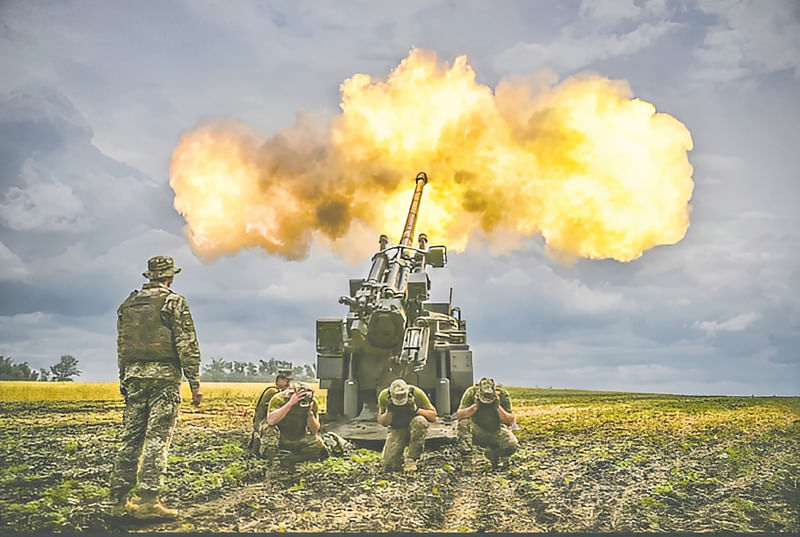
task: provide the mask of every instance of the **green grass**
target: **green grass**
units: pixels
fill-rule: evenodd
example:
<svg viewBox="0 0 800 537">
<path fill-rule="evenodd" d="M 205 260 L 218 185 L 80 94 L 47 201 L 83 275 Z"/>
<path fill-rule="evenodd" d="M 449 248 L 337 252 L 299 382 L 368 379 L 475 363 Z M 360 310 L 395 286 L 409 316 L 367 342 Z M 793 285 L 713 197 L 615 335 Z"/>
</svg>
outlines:
<svg viewBox="0 0 800 537">
<path fill-rule="evenodd" d="M 507 472 L 487 476 L 490 490 L 514 507 L 487 528 L 513 527 L 519 531 L 684 531 L 798 532 L 800 513 L 800 398 L 746 397 L 712 397 L 520 388 L 509 388 L 519 428 L 520 449 Z M 119 438 L 123 405 L 116 383 L 31 383 L 1 382 L 0 397 L 0 526 L 19 531 L 100 529 L 114 528 L 102 506 Z M 217 386 L 206 383 L 204 404 L 194 409 L 185 395 L 168 461 L 164 498 L 168 504 L 187 509 L 228 495 L 247 485 L 266 482 L 268 463 L 249 456 L 242 444 L 252 424 L 253 402 L 264 386 L 231 385 Z M 262 511 L 283 522 L 285 531 L 298 531 L 287 492 L 322 505 L 337 505 L 359 495 L 364 498 L 404 491 L 397 481 L 406 478 L 378 473 L 380 453 L 361 449 L 350 456 L 298 464 L 296 475 L 281 476 L 257 502 L 242 505 L 241 510 Z M 434 467 L 410 480 L 423 502 L 413 507 L 447 505 L 462 485 L 459 459 L 437 459 Z M 613 516 L 597 518 L 602 509 L 613 509 Z M 508 526 L 500 526 L 503 516 L 510 516 Z M 346 483 L 355 483 L 356 496 Z M 297 524 L 309 523 L 298 515 Z"/>
</svg>

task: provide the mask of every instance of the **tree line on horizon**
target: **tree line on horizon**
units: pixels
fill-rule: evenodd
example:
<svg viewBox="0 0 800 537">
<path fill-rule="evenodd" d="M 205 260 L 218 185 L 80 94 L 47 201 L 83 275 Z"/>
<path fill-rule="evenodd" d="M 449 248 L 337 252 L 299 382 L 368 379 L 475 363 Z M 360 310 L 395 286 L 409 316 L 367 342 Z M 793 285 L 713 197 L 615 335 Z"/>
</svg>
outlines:
<svg viewBox="0 0 800 537">
<path fill-rule="evenodd" d="M 288 372 L 290 377 L 294 379 L 307 381 L 316 379 L 316 369 L 315 365 L 303 364 L 295 365 L 291 362 L 271 358 L 267 360 L 260 359 L 257 363 L 232 360 L 211 357 L 212 362 L 202 367 L 200 381 L 225 382 L 266 382 L 273 381 L 280 372 Z M 39 381 L 72 381 L 82 373 L 78 368 L 79 362 L 74 356 L 67 354 L 61 356 L 59 362 L 49 366 L 49 370 L 44 368 L 38 370 L 32 369 L 26 361 L 15 363 L 11 357 L 0 355 L 0 380 Z"/>
<path fill-rule="evenodd" d="M 60 357 L 59 362 L 50 366 L 49 370 L 41 367 L 38 371 L 31 368 L 26 361 L 19 363 L 15 363 L 11 357 L 0 355 L 0 380 L 44 381 L 73 381 L 73 377 L 80 376 L 81 371 L 78 367 L 79 362 L 73 355 L 65 354 Z"/>
<path fill-rule="evenodd" d="M 200 380 L 209 382 L 271 382 L 282 371 L 288 371 L 291 378 L 299 380 L 316 380 L 316 369 L 315 365 L 303 364 L 295 365 L 291 362 L 271 358 L 267 360 L 260 359 L 257 363 L 232 360 L 228 361 L 221 357 L 217 358 L 212 357 L 211 362 L 203 367 Z"/>
</svg>

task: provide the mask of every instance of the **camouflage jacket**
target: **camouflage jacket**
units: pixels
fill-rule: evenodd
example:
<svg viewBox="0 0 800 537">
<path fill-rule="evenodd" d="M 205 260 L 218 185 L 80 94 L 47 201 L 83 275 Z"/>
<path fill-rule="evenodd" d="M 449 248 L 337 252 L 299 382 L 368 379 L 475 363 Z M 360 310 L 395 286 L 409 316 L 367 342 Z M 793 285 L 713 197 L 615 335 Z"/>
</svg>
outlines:
<svg viewBox="0 0 800 537">
<path fill-rule="evenodd" d="M 118 307 L 118 361 L 120 382 L 130 378 L 165 378 L 181 382 L 181 371 L 194 391 L 199 385 L 200 354 L 193 320 L 186 299 L 166 286 L 157 282 L 144 283 L 141 291 L 135 291 Z M 127 314 L 130 308 L 140 303 L 151 304 L 160 304 L 160 329 L 137 332 L 137 326 L 132 325 Z M 139 355 L 130 349 L 133 340 L 165 338 L 158 333 L 163 328 L 168 331 L 167 352 L 162 351 L 163 356 L 156 360 L 151 356 Z M 140 348 L 158 346 L 158 341 L 145 341 Z"/>
</svg>

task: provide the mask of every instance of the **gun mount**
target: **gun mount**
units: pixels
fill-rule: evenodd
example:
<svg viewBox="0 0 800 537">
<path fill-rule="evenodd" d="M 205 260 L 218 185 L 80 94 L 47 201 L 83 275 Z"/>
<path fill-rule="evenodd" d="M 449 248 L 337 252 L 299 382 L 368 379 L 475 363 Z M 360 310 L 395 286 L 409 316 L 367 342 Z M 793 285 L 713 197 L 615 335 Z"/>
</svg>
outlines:
<svg viewBox="0 0 800 537">
<path fill-rule="evenodd" d="M 441 269 L 447 263 L 446 246 L 429 246 L 426 233 L 419 233 L 417 246 L 411 245 L 423 190 L 428 181 L 427 175 L 421 171 L 415 178 L 415 188 L 399 244 L 391 245 L 387 235 L 380 235 L 378 250 L 373 256 L 370 271 L 365 279 L 350 279 L 350 293 L 338 300 L 349 308 L 346 318 L 319 318 L 316 322 L 317 371 L 321 388 L 327 389 L 326 428 L 352 440 L 383 440 L 387 431 L 376 422 L 378 393 L 398 377 L 426 391 L 441 418 L 429 428 L 428 438 L 455 438 L 454 414 L 463 390 L 473 384 L 472 354 L 466 339 L 466 321 L 461 318 L 461 309 L 452 305 L 452 288 L 449 303 L 429 302 L 431 282 L 426 270 L 428 266 Z"/>
</svg>

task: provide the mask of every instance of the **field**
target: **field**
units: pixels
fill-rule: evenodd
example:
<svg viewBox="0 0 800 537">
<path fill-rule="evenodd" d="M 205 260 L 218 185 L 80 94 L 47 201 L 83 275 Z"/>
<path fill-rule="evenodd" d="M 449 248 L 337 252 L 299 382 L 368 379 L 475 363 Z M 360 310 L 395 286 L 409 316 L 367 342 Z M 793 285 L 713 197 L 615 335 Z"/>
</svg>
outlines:
<svg viewBox="0 0 800 537">
<path fill-rule="evenodd" d="M 705 531 L 800 532 L 800 398 L 708 397 L 518 388 L 510 388 L 519 425 L 520 448 L 508 467 L 493 471 L 479 453 L 462 457 L 450 445 L 426 452 L 415 470 L 397 474 L 381 474 L 378 452 L 362 449 L 343 459 L 299 464 L 292 473 L 249 456 L 242 446 L 252 421 L 253 404 L 262 386 L 238 384 L 204 384 L 204 403 L 198 410 L 190 406 L 187 386 L 170 455 L 164 503 L 182 510 L 179 521 L 144 526 L 108 518 L 107 485 L 120 433 L 123 404 L 116 384 L 0 382 L 0 528 L 16 530 L 71 530 L 297 532 L 469 531 L 474 532 L 701 532 Z"/>
</svg>

